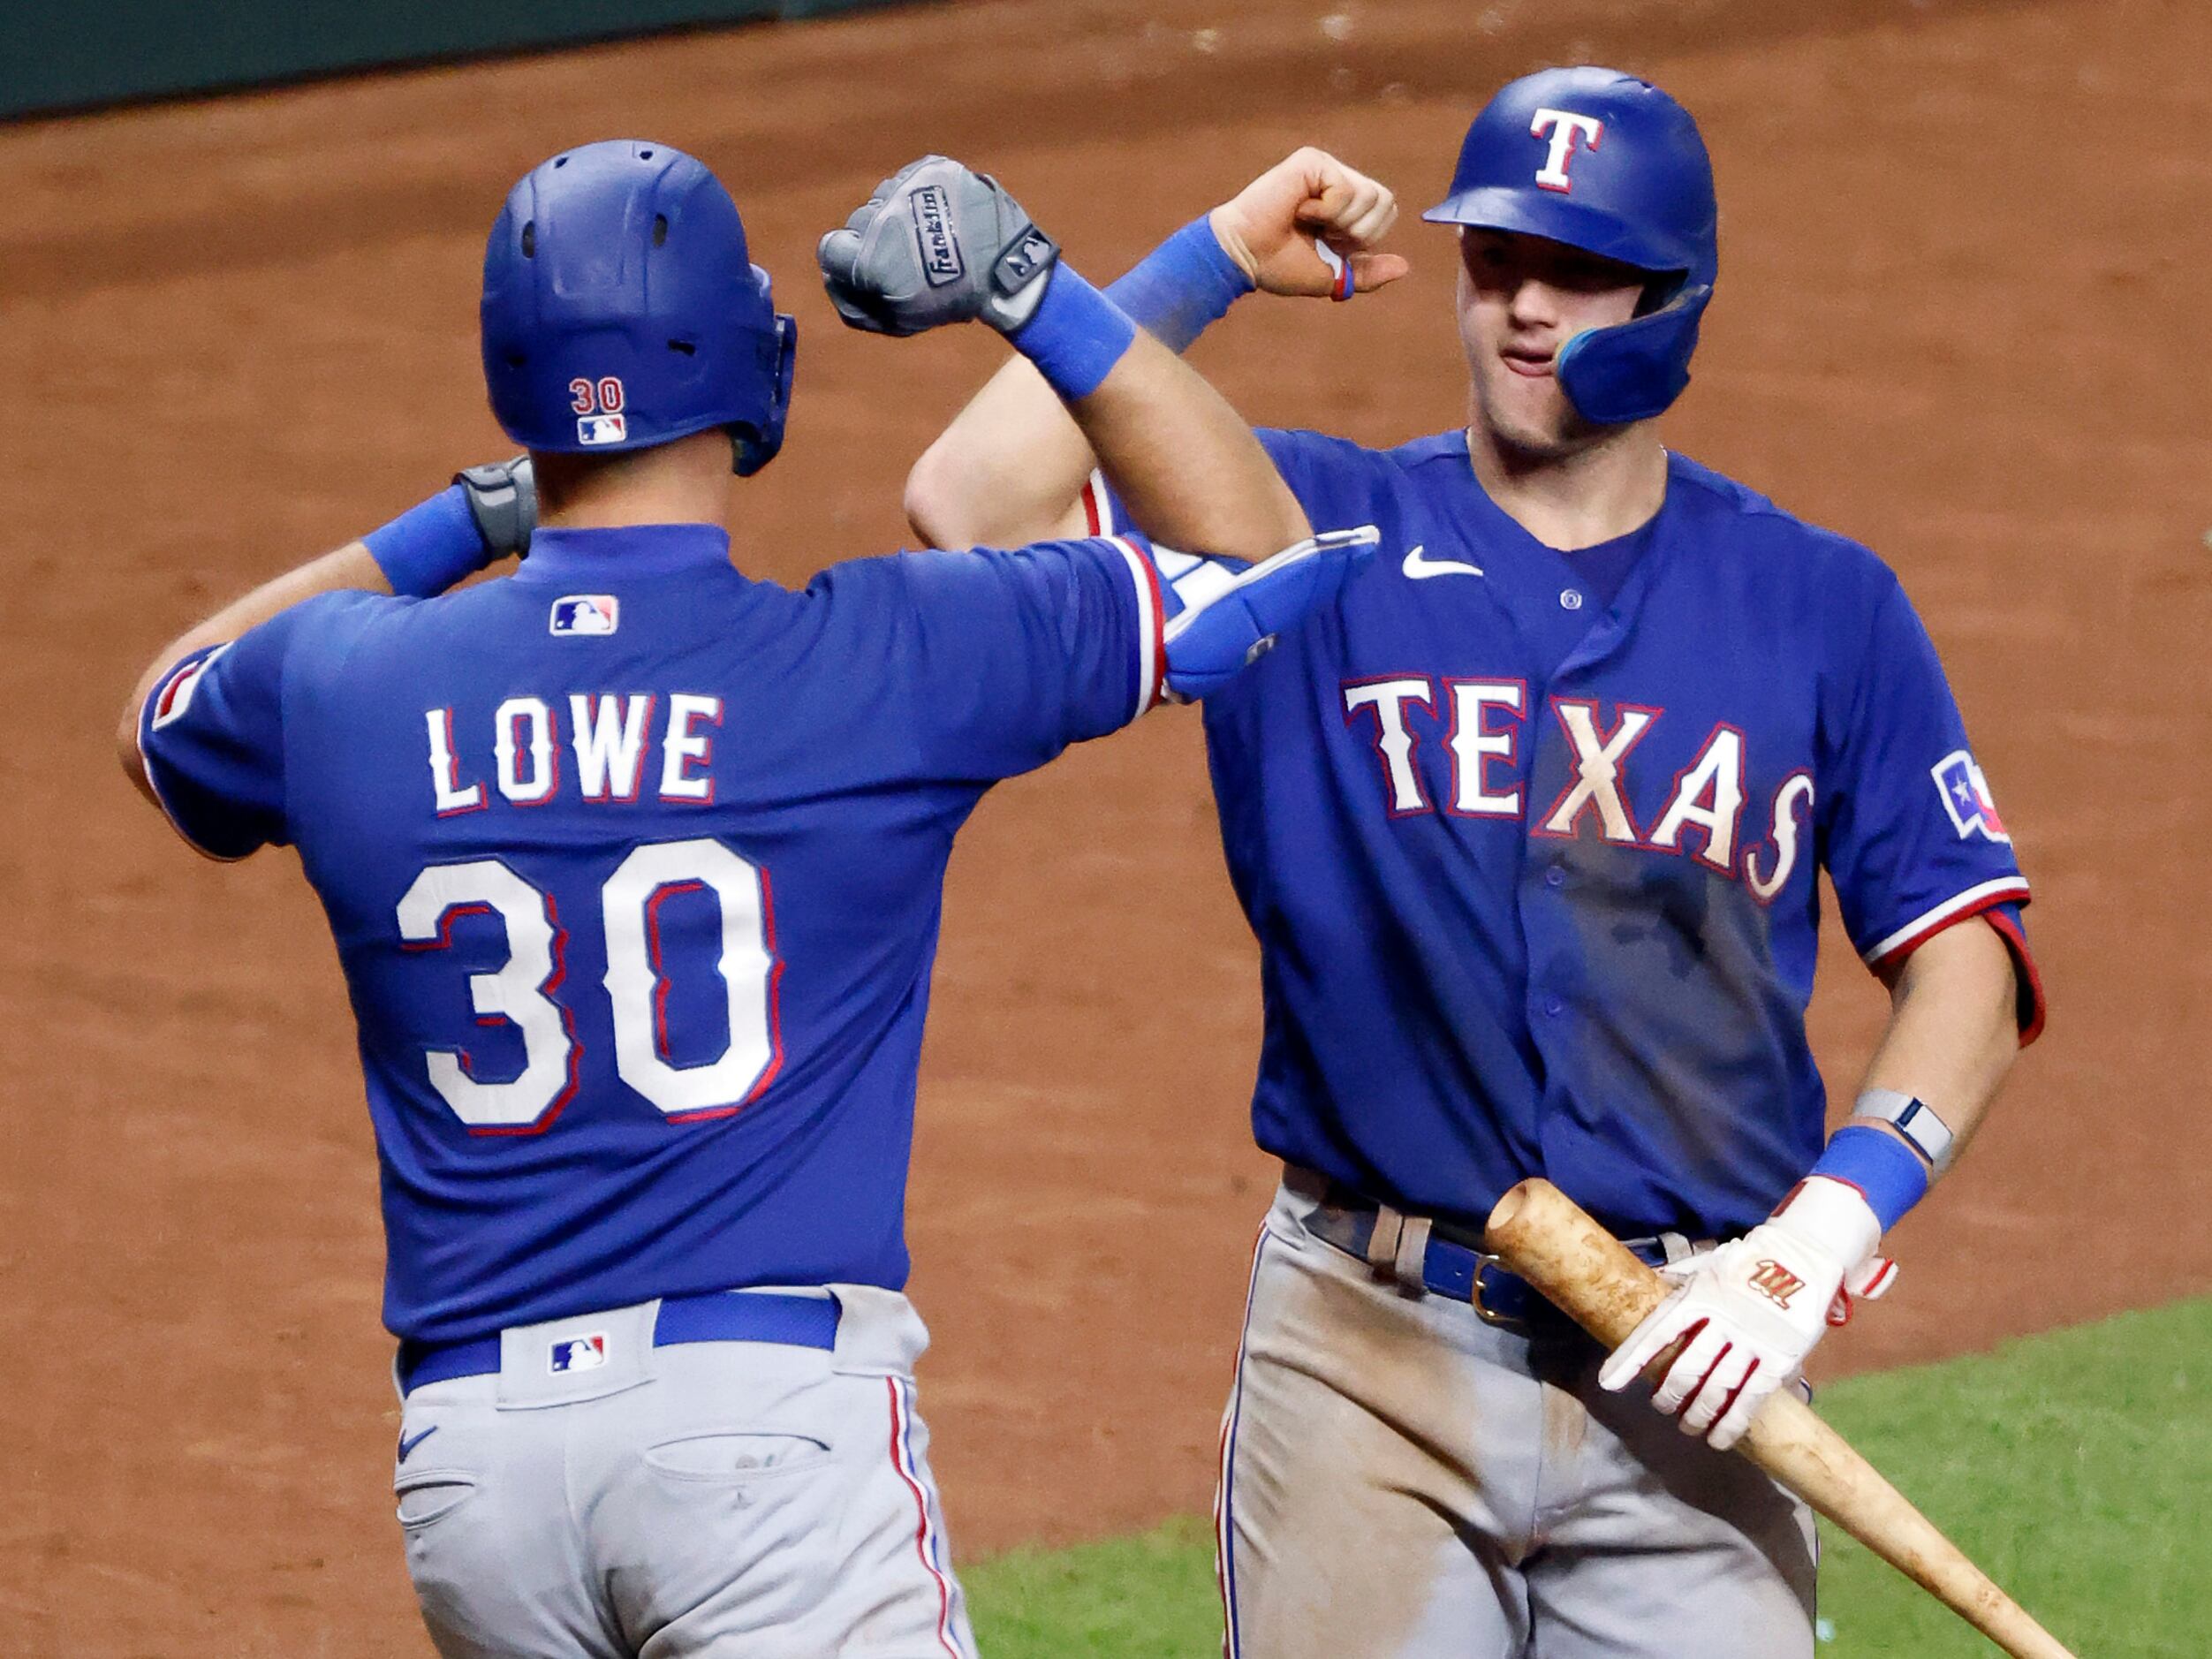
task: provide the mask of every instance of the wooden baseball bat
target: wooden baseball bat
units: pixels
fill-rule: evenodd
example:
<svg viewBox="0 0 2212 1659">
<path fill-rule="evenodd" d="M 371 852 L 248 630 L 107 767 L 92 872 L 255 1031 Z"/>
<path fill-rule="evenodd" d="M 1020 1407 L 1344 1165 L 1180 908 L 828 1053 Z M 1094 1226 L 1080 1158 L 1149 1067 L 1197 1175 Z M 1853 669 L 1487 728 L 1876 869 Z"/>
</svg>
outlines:
<svg viewBox="0 0 2212 1659">
<path fill-rule="evenodd" d="M 1933 1595 L 2017 1659 L 2074 1659 L 2072 1655 L 2003 1591 L 1793 1391 L 1784 1389 L 1769 1398 L 1736 1448 L 1820 1512 Z M 1486 1230 L 1489 1249 L 1606 1346 L 1616 1348 L 1669 1293 L 1669 1285 L 1549 1181 L 1534 1178 L 1512 1188 L 1493 1209 Z"/>
</svg>

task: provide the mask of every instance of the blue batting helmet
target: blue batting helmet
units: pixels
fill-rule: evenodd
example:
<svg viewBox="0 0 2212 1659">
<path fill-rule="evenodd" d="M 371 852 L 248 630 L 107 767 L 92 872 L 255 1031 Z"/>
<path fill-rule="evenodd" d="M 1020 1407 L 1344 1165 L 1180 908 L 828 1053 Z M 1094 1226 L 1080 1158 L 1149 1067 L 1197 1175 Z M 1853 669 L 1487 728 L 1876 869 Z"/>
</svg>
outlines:
<svg viewBox="0 0 2212 1659">
<path fill-rule="evenodd" d="M 795 322 L 773 309 L 769 275 L 750 261 L 745 231 L 732 197 L 702 163 L 664 144 L 610 140 L 564 152 L 537 167 L 514 186 L 486 245 L 481 306 L 481 352 L 491 408 L 506 434 L 529 449 L 561 452 L 614 452 L 653 447 L 709 428 L 730 431 L 736 472 L 747 475 L 767 464 L 780 446 L 792 376 Z"/>
<path fill-rule="evenodd" d="M 1690 113 L 1667 94 L 1640 79 L 1608 69 L 1586 66 L 1544 71 L 1511 82 L 1495 95 L 1469 127 L 1447 199 L 1423 216 L 1428 221 L 1536 235 L 1651 273 L 1646 312 L 1629 322 L 1575 335 L 1560 352 L 1554 370 L 1571 403 L 1589 421 L 1610 424 L 1647 419 L 1668 408 L 1689 382 L 1689 363 L 1717 274 L 1716 202 L 1709 156 Z"/>
</svg>

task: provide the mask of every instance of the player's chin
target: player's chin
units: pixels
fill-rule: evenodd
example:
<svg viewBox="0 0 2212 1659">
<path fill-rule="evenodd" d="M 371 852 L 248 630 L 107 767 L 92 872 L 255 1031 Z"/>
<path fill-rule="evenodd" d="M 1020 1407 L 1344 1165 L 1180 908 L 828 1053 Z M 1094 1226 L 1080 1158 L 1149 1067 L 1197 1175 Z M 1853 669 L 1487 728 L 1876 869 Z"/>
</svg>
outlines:
<svg viewBox="0 0 2212 1659">
<path fill-rule="evenodd" d="M 1564 458 L 1587 445 L 1589 432 L 1553 379 L 1531 379 L 1508 375 L 1504 383 L 1493 385 L 1481 401 L 1481 411 L 1487 425 L 1503 447 L 1537 459 Z"/>
</svg>

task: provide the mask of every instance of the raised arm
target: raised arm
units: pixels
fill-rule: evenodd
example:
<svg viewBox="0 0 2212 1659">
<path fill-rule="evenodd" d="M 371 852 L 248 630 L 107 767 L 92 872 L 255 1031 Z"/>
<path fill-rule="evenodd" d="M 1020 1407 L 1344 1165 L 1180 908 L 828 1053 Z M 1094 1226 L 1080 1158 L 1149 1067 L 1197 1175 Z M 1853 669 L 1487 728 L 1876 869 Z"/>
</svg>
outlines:
<svg viewBox="0 0 2212 1659">
<path fill-rule="evenodd" d="M 501 556 L 526 549 L 537 515 L 534 472 L 526 457 L 466 470 L 447 488 L 367 535 L 278 575 L 195 625 L 157 653 L 139 678 L 117 721 L 117 757 L 125 775 L 149 801 L 159 807 L 139 745 L 141 716 L 148 698 L 178 664 L 209 646 L 226 644 L 291 607 L 328 591 L 348 590 L 427 595 L 441 592 Z"/>
<path fill-rule="evenodd" d="M 1257 287 L 1278 294 L 1342 298 L 1382 286 L 1405 273 L 1404 259 L 1371 251 L 1395 221 L 1397 208 L 1389 190 L 1315 148 L 1295 152 L 1208 215 L 1186 226 L 1106 292 L 1124 313 L 1171 351 L 1180 352 L 1238 298 Z M 916 533 L 933 545 L 1008 544 L 1082 532 L 1079 489 L 1099 458 L 1081 427 L 1029 361 L 1018 358 L 996 373 L 917 462 L 907 481 L 905 506 Z"/>
</svg>

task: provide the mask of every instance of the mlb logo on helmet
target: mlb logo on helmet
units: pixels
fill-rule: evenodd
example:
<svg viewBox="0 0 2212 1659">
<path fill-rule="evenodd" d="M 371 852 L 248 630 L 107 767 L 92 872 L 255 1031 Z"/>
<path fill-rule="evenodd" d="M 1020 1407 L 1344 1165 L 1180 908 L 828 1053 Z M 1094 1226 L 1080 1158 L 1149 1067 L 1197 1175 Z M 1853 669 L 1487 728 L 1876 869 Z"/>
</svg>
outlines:
<svg viewBox="0 0 2212 1659">
<path fill-rule="evenodd" d="M 1998 813 L 1982 770 L 1966 750 L 1952 752 L 1930 770 L 1955 830 L 1962 840 L 1976 831 L 1993 842 L 2009 843 L 2011 838 Z"/>
<path fill-rule="evenodd" d="M 557 1375 L 599 1368 L 607 1363 L 607 1337 L 602 1333 L 595 1333 L 579 1337 L 555 1341 L 550 1345 L 549 1371 Z"/>
<path fill-rule="evenodd" d="M 578 442 L 587 446 L 618 444 L 627 440 L 626 415 L 617 413 L 580 417 L 577 421 Z"/>
<path fill-rule="evenodd" d="M 611 595 L 564 595 L 553 602 L 548 631 L 554 635 L 603 636 L 614 633 L 618 626 L 619 600 Z"/>
</svg>

